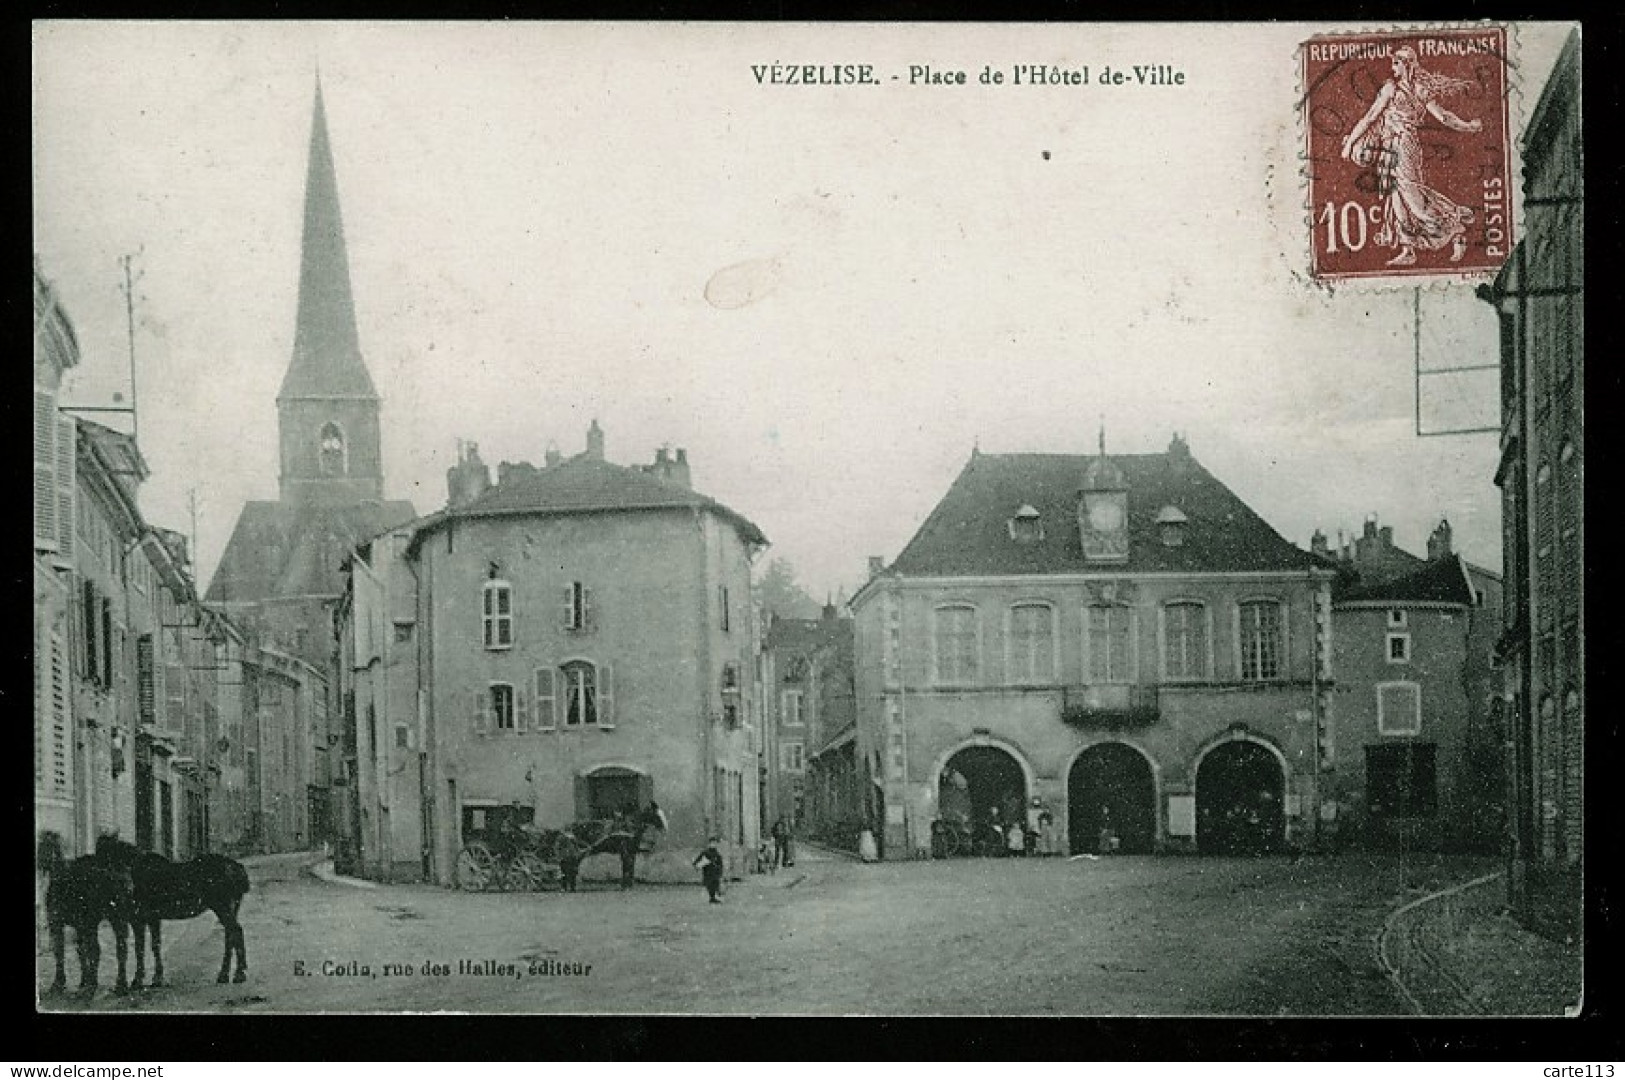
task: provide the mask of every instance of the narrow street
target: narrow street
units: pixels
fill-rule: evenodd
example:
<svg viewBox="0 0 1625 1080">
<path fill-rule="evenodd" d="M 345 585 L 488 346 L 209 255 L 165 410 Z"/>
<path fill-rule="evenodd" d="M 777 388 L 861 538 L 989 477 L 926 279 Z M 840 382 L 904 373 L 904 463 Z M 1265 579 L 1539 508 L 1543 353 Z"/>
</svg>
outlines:
<svg viewBox="0 0 1625 1080">
<path fill-rule="evenodd" d="M 807 852 L 795 867 L 729 884 L 723 905 L 707 905 L 701 887 L 643 885 L 628 894 L 592 881 L 576 894 L 469 894 L 416 884 L 362 888 L 317 880 L 289 864 L 259 869 L 243 911 L 251 976 L 242 986 L 214 984 L 223 935 L 211 916 L 165 927 L 168 987 L 121 1000 L 104 989 L 90 1010 L 303 1012 L 433 1010 L 560 1013 L 1231 1015 L 1405 1015 L 1408 1011 L 1376 964 L 1371 941 L 1384 917 L 1404 900 L 1483 871 L 1484 861 L 1433 856 L 1278 859 L 1121 858 L 1065 860 L 971 860 L 865 865 Z M 112 980 L 111 935 L 104 929 L 103 986 Z M 45 1008 L 83 1008 L 72 998 L 45 1001 Z M 38 964 L 39 986 L 49 983 L 49 956 Z"/>
</svg>

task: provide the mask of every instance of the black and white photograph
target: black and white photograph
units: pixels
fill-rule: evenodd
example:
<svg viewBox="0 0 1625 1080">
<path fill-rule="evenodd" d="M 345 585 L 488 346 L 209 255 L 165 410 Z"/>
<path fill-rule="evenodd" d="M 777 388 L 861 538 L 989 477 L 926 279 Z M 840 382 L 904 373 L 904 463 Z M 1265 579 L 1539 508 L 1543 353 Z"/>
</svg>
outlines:
<svg viewBox="0 0 1625 1080">
<path fill-rule="evenodd" d="M 1568 22 L 913 24 L 35 20 L 32 27 L 34 958 L 38 1010 L 114 1014 L 494 1014 L 824 1017 L 1578 1017 L 1585 1007 L 1584 217 L 1580 25 Z"/>
</svg>

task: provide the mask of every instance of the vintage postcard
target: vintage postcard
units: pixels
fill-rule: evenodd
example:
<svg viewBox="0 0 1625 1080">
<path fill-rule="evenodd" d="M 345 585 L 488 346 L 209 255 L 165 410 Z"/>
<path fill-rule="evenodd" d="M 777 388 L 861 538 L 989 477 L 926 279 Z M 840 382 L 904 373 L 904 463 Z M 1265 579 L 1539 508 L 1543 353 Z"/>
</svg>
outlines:
<svg viewBox="0 0 1625 1080">
<path fill-rule="evenodd" d="M 33 23 L 35 945 L 41 1011 L 1243 1017 L 1575 1014 L 1582 1005 L 1584 638 L 1581 27 L 1550 22 L 981 25 L 85 21 Z"/>
</svg>

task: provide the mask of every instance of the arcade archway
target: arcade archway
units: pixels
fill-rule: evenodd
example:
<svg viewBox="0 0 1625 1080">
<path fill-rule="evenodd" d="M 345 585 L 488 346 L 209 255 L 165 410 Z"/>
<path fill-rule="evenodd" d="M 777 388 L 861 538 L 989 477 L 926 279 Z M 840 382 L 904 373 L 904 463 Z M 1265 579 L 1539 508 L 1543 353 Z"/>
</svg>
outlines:
<svg viewBox="0 0 1625 1080">
<path fill-rule="evenodd" d="M 1156 801 L 1155 782 L 1150 762 L 1139 751 L 1123 743 L 1104 742 L 1086 749 L 1075 760 L 1068 775 L 1068 834 L 1070 850 L 1073 854 L 1094 853 L 1146 854 L 1154 851 L 1156 839 Z"/>
<path fill-rule="evenodd" d="M 1285 776 L 1280 760 L 1270 748 L 1257 742 L 1241 739 L 1217 745 L 1202 757 L 1196 773 L 1197 848 L 1204 854 L 1262 854 L 1280 850 L 1285 843 Z"/>
<path fill-rule="evenodd" d="M 993 745 L 973 745 L 959 750 L 948 759 L 938 777 L 938 815 L 943 821 L 960 823 L 978 831 L 995 822 L 1005 829 L 1013 821 L 1025 822 L 1027 795 L 1026 776 L 1021 764 L 1009 751 Z"/>
</svg>

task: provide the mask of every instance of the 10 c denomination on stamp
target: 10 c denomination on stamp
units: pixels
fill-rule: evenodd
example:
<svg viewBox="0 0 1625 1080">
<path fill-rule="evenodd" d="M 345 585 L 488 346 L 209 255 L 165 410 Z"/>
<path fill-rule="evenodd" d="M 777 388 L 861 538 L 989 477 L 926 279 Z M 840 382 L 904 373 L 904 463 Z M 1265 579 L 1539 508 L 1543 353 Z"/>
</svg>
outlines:
<svg viewBox="0 0 1625 1080">
<path fill-rule="evenodd" d="M 1507 35 L 1503 26 L 1312 37 L 1301 46 L 1312 275 L 1320 280 L 1493 273 L 1501 267 L 1513 245 Z"/>
</svg>

